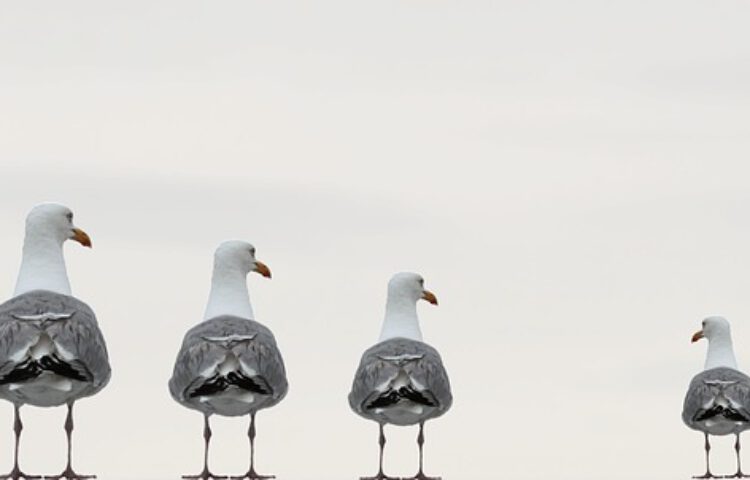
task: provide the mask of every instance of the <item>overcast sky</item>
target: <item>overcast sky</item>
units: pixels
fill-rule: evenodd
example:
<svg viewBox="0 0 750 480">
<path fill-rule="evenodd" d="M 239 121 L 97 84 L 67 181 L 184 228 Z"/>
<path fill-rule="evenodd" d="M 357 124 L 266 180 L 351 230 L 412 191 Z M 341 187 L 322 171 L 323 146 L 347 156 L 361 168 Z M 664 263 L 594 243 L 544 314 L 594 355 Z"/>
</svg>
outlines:
<svg viewBox="0 0 750 480">
<path fill-rule="evenodd" d="M 257 470 L 286 479 L 351 479 L 376 472 L 378 427 L 349 411 L 346 398 L 360 354 L 378 339 L 389 276 L 404 269 L 422 273 L 441 306 L 419 306 L 424 339 L 440 350 L 453 383 L 455 406 L 426 428 L 426 471 L 447 479 L 682 479 L 703 471 L 702 436 L 680 423 L 681 404 L 689 379 L 702 368 L 706 345 L 688 343 L 704 316 L 719 313 L 731 320 L 740 368 L 750 370 L 750 38 L 750 4 L 745 0 L 554 1 L 202 2 L 180 1 L 2 3 L 0 9 L 0 292 L 11 295 L 19 263 L 25 215 L 34 204 L 52 199 L 69 205 L 95 245 L 92 251 L 68 244 L 66 258 L 74 293 L 94 308 L 109 345 L 114 376 L 105 391 L 77 405 L 75 467 L 104 479 L 169 478 L 200 471 L 202 450 L 201 416 L 174 403 L 165 387 L 184 332 L 203 318 L 214 246 L 228 238 L 248 239 L 275 274 L 271 281 L 251 274 L 248 284 L 257 319 L 274 330 L 287 364 L 291 392 L 281 404 L 258 415 Z M 31 473 L 57 473 L 64 465 L 64 409 L 24 408 L 23 467 Z M 247 469 L 246 420 L 216 419 L 212 469 L 237 475 Z M 416 428 L 391 428 L 386 454 L 387 473 L 405 476 L 417 470 Z M 12 456 L 12 405 L 0 403 L 0 470 L 9 469 Z M 732 440 L 715 441 L 715 468 L 718 473 L 734 472 Z"/>
</svg>

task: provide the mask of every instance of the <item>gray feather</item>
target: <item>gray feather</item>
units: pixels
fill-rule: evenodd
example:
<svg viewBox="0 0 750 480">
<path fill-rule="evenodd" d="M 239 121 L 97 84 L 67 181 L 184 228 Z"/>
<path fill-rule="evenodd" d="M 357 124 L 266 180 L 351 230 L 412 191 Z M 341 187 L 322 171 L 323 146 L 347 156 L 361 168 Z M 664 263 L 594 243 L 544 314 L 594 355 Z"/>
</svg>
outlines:
<svg viewBox="0 0 750 480">
<path fill-rule="evenodd" d="M 694 377 L 689 386 L 684 402 L 682 416 L 683 422 L 691 428 L 702 431 L 701 423 L 694 421 L 705 408 L 713 403 L 719 394 L 723 396 L 733 404 L 736 410 L 746 418 L 750 418 L 750 377 L 739 371 L 725 367 L 719 367 L 704 371 Z M 750 426 L 748 422 L 745 426 L 738 425 L 737 429 L 741 431 Z"/>
<path fill-rule="evenodd" d="M 379 343 L 365 351 L 355 375 L 351 391 L 348 398 L 350 406 L 356 413 L 370 419 L 382 421 L 379 417 L 366 409 L 365 404 L 375 394 L 380 393 L 379 388 L 396 377 L 401 369 L 422 388 L 418 391 L 437 402 L 436 408 L 427 411 L 421 421 L 440 416 L 448 410 L 453 402 L 449 379 L 441 358 L 436 349 L 422 342 L 403 338 L 394 338 Z"/>
<path fill-rule="evenodd" d="M 45 332 L 53 341 L 73 357 L 68 363 L 82 375 L 88 379 L 88 386 L 76 394 L 77 398 L 92 395 L 104 388 L 110 379 L 111 373 L 106 345 L 93 311 L 88 305 L 74 297 L 44 290 L 35 290 L 17 296 L 0 305 L 0 376 L 12 370 L 17 364 L 13 357 L 21 351 L 25 351 L 38 338 L 41 331 Z"/>
<path fill-rule="evenodd" d="M 187 407 L 206 412 L 209 406 L 189 397 L 188 393 L 197 383 L 206 379 L 200 374 L 220 361 L 227 355 L 227 350 L 231 350 L 242 363 L 256 372 L 271 388 L 272 394 L 264 399 L 262 403 L 254 405 L 254 410 L 271 407 L 281 401 L 288 391 L 288 385 L 283 361 L 272 332 L 265 326 L 255 321 L 233 316 L 225 315 L 207 320 L 190 329 L 186 334 L 176 360 L 172 377 L 169 382 L 169 390 L 174 399 Z M 225 342 L 218 340 L 223 337 L 236 337 L 232 340 Z"/>
</svg>

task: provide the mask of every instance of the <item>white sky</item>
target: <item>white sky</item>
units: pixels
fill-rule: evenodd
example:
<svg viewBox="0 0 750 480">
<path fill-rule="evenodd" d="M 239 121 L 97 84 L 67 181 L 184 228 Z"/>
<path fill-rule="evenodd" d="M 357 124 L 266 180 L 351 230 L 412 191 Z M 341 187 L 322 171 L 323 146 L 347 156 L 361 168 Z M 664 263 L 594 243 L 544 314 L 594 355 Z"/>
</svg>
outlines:
<svg viewBox="0 0 750 480">
<path fill-rule="evenodd" d="M 750 369 L 750 248 L 750 162 L 750 4 L 746 1 L 504 1 L 259 2 L 247 1 L 15 2 L 0 5 L 0 292 L 12 293 L 19 260 L 24 216 L 35 203 L 53 199 L 74 208 L 77 223 L 91 234 L 95 249 L 65 248 L 74 292 L 93 306 L 108 341 L 114 373 L 106 390 L 78 405 L 75 456 L 78 470 L 108 479 L 173 478 L 200 470 L 202 418 L 171 400 L 166 385 L 183 333 L 202 318 L 214 246 L 228 237 L 250 240 L 275 274 L 272 281 L 250 276 L 251 296 L 258 319 L 274 330 L 286 360 L 291 387 L 287 400 L 258 417 L 258 469 L 286 479 L 350 479 L 376 471 L 377 426 L 351 413 L 345 400 L 360 353 L 378 338 L 388 276 L 403 269 L 421 272 L 442 305 L 420 307 L 424 338 L 441 350 L 454 386 L 454 408 L 427 427 L 426 469 L 445 478 L 678 479 L 703 471 L 702 437 L 680 423 L 681 402 L 690 377 L 702 368 L 706 346 L 688 343 L 703 316 L 719 312 L 732 320 L 740 366 Z M 63 410 L 24 409 L 23 463 L 29 472 L 55 473 L 64 464 Z M 246 471 L 246 421 L 216 419 L 212 469 L 235 474 Z M 386 458 L 387 472 L 405 476 L 416 471 L 416 429 L 390 429 Z M 4 402 L 0 411 L 0 469 L 10 468 L 13 408 Z M 734 472 L 730 438 L 716 440 L 716 472 Z"/>
</svg>

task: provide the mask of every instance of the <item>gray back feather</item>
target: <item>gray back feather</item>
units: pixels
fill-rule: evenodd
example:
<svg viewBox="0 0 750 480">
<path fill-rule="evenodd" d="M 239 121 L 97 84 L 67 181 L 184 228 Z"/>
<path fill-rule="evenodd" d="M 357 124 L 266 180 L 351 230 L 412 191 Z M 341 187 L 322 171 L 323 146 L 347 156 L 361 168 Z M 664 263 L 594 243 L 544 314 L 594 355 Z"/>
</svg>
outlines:
<svg viewBox="0 0 750 480">
<path fill-rule="evenodd" d="M 730 382 L 723 389 L 724 396 L 737 406 L 742 415 L 750 419 L 750 377 L 734 369 L 725 367 L 718 367 L 701 372 L 692 379 L 685 398 L 682 415 L 683 422 L 692 428 L 695 424 L 693 420 L 697 414 L 703 410 L 706 405 L 710 404 L 716 395 L 716 387 L 711 387 L 710 382 Z"/>
<path fill-rule="evenodd" d="M 169 389 L 173 398 L 180 403 L 191 408 L 197 407 L 187 397 L 186 393 L 196 381 L 202 381 L 201 372 L 221 361 L 225 356 L 228 348 L 246 365 L 256 371 L 258 375 L 264 378 L 272 390 L 271 398 L 263 404 L 263 408 L 275 405 L 286 395 L 288 388 L 284 364 L 272 332 L 265 326 L 255 321 L 229 315 L 223 315 L 205 321 L 191 328 L 186 334 L 176 360 L 172 377 L 169 382 Z M 231 343 L 228 347 L 220 343 L 206 340 L 206 338 L 231 336 L 232 335 L 253 336 L 252 340 Z"/>
<path fill-rule="evenodd" d="M 348 398 L 351 407 L 356 413 L 368 417 L 363 405 L 370 396 L 378 392 L 377 388 L 397 376 L 401 368 L 438 402 L 438 406 L 431 414 L 429 418 L 433 418 L 441 415 L 449 409 L 452 403 L 452 396 L 449 379 L 438 351 L 426 343 L 403 338 L 393 338 L 379 343 L 365 351 L 355 375 L 351 391 Z M 399 367 L 396 363 L 386 360 L 390 357 L 397 357 L 405 355 L 420 357 L 413 360 L 405 362 Z"/>
<path fill-rule="evenodd" d="M 90 388 L 86 389 L 83 396 L 91 395 L 102 389 L 109 381 L 111 374 L 106 344 L 97 322 L 95 314 L 88 305 L 74 297 L 45 290 L 35 290 L 17 296 L 0 305 L 0 375 L 7 373 L 15 364 L 11 357 L 21 349 L 26 349 L 38 337 L 40 329 L 46 332 L 52 340 L 75 358 L 70 364 L 90 380 Z M 23 318 L 41 315 L 46 313 L 65 314 L 68 318 L 39 321 L 24 320 Z"/>
</svg>

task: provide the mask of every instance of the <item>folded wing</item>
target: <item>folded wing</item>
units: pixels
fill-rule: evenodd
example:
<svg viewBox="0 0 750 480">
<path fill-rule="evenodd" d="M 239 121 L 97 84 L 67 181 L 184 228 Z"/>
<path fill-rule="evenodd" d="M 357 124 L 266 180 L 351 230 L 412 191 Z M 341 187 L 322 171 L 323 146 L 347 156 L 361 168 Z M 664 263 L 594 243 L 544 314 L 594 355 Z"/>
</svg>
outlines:
<svg viewBox="0 0 750 480">
<path fill-rule="evenodd" d="M 288 388 L 283 360 L 270 330 L 258 322 L 230 316 L 221 316 L 206 321 L 191 329 L 186 335 L 176 361 L 173 375 L 169 383 L 170 392 L 175 400 L 189 407 L 203 411 L 217 410 L 219 414 L 239 415 L 275 405 L 286 395 Z"/>
<path fill-rule="evenodd" d="M 2 391 L 4 395 L 13 397 L 19 386 L 43 376 L 77 381 L 76 388 L 70 390 L 70 400 L 94 394 L 100 390 L 108 383 L 111 374 L 106 345 L 93 312 L 89 306 L 74 297 L 47 291 L 33 291 L 18 296 L 0 305 L 0 385 L 13 385 Z"/>
<path fill-rule="evenodd" d="M 412 423 L 439 416 L 449 409 L 452 403 L 452 396 L 448 377 L 439 354 L 434 348 L 422 342 L 400 338 L 395 338 L 380 343 L 365 351 L 356 373 L 349 398 L 350 407 L 357 413 L 368 418 L 396 423 Z"/>
</svg>

